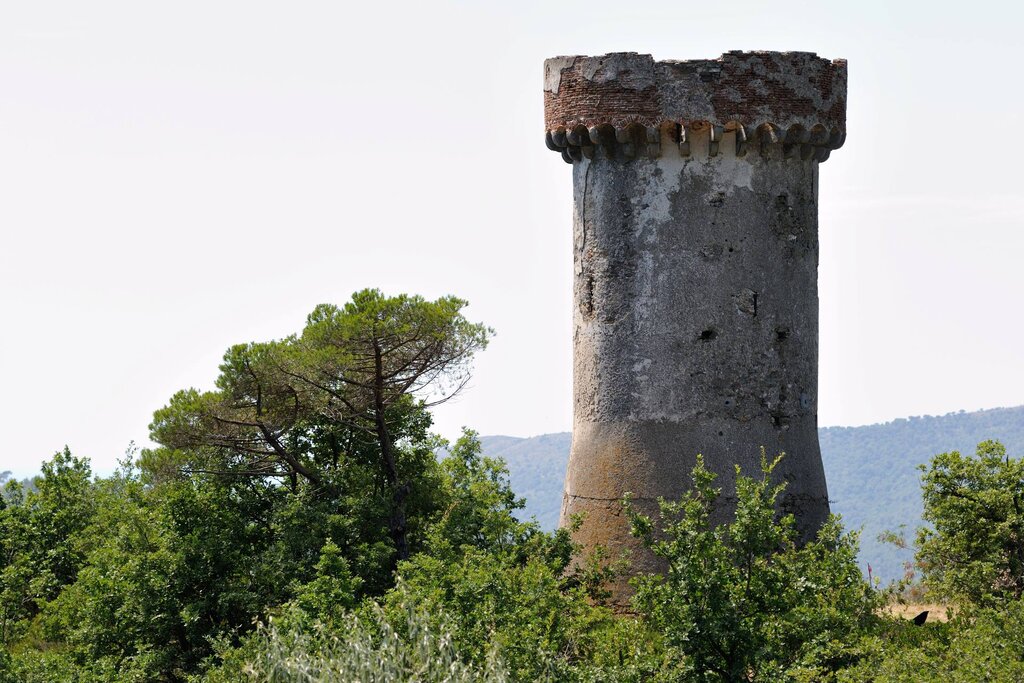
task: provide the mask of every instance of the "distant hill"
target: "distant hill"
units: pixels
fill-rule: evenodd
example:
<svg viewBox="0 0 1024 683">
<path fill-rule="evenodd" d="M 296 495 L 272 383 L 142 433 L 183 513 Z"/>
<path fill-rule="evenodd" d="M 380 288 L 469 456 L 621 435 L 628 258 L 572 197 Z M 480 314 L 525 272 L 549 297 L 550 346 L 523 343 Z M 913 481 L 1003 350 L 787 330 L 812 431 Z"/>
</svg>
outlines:
<svg viewBox="0 0 1024 683">
<path fill-rule="evenodd" d="M 901 419 L 886 423 L 859 427 L 827 427 L 819 430 L 823 459 L 833 511 L 842 515 L 848 529 L 863 528 L 861 543 L 861 564 L 870 563 L 876 575 L 888 580 L 902 576 L 902 563 L 912 555 L 877 542 L 877 535 L 884 530 L 906 525 L 908 541 L 913 539 L 913 531 L 919 524 L 922 509 L 917 465 L 927 462 L 933 455 L 950 450 L 973 452 L 978 442 L 988 439 L 1001 440 L 1011 455 L 1024 456 L 1024 406 Z M 547 530 L 557 526 L 564 477 L 572 435 L 567 432 L 526 438 L 499 436 L 482 436 L 483 450 L 489 456 L 503 458 L 508 464 L 514 490 L 528 501 L 524 517 L 534 517 Z"/>
</svg>

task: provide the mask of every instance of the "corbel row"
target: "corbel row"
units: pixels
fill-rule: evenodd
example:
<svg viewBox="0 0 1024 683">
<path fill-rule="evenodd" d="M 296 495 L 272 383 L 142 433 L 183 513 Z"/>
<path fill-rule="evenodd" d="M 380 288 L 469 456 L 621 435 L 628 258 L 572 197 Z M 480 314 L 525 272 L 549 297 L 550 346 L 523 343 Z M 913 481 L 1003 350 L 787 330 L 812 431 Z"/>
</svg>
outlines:
<svg viewBox="0 0 1024 683">
<path fill-rule="evenodd" d="M 713 157 L 721 153 L 728 133 L 732 133 L 731 140 L 735 156 L 744 157 L 751 150 L 767 158 L 772 148 L 781 145 L 783 159 L 814 160 L 820 162 L 827 160 L 832 150 L 840 148 L 845 140 L 845 132 L 816 125 L 810 128 L 797 124 L 784 129 L 772 123 L 764 123 L 754 127 L 744 126 L 735 121 L 720 125 L 704 121 L 693 121 L 685 124 L 668 122 L 658 126 L 648 126 L 638 123 L 631 123 L 624 126 L 601 124 L 589 127 L 580 125 L 570 128 L 560 128 L 546 132 L 546 145 L 550 150 L 558 152 L 567 163 L 593 158 L 599 148 L 610 158 L 630 160 L 640 157 L 655 158 L 661 156 L 663 141 L 667 139 L 677 146 L 681 155 L 690 157 L 693 138 L 707 136 L 708 154 Z"/>
</svg>

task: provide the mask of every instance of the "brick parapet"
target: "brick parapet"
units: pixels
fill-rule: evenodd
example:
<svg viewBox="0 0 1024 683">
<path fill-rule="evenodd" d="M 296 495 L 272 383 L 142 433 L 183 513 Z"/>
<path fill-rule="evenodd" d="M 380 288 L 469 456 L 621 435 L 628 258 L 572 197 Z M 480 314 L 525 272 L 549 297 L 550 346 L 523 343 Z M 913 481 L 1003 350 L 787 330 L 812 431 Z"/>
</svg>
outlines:
<svg viewBox="0 0 1024 683">
<path fill-rule="evenodd" d="M 738 157 L 752 148 L 766 153 L 771 146 L 782 147 L 781 157 L 823 161 L 846 140 L 847 61 L 829 60 L 807 52 L 735 52 L 715 60 L 655 61 L 650 54 L 616 53 L 593 57 L 582 56 L 558 57 L 546 60 L 544 101 L 547 145 L 570 163 L 599 152 L 614 157 L 659 156 L 665 143 L 678 145 L 681 154 L 689 155 L 691 138 L 707 136 L 711 155 L 718 153 L 720 144 L 727 139 Z"/>
</svg>

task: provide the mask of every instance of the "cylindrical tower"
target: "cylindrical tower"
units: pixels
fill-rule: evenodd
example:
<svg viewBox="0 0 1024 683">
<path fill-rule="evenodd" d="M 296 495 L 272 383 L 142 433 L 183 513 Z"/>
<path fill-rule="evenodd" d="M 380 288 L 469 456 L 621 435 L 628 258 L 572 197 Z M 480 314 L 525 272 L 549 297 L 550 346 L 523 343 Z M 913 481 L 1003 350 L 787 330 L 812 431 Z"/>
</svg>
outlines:
<svg viewBox="0 0 1024 683">
<path fill-rule="evenodd" d="M 687 488 L 699 452 L 724 492 L 716 522 L 728 519 L 737 464 L 750 476 L 759 474 L 761 446 L 771 455 L 787 453 L 777 473 L 789 482 L 781 505 L 795 513 L 802 536 L 809 537 L 827 518 L 829 506 L 817 435 L 817 201 L 818 165 L 845 140 L 846 62 L 822 59 L 812 53 L 730 52 L 715 60 L 655 62 L 651 56 L 633 53 L 553 58 L 545 62 L 546 143 L 574 167 L 574 431 L 562 509 L 563 525 L 573 513 L 587 513 L 577 538 L 586 548 L 601 544 L 615 553 L 628 547 L 635 571 L 658 570 L 657 563 L 631 538 L 620 501 L 630 491 L 639 508 L 653 515 L 658 497 L 678 498 Z"/>
</svg>

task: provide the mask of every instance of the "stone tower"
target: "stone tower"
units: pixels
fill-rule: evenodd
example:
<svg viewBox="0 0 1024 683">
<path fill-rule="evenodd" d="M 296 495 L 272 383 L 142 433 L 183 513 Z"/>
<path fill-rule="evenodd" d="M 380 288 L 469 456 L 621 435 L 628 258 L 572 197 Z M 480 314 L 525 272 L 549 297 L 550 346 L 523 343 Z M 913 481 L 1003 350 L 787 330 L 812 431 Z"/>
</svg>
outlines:
<svg viewBox="0 0 1024 683">
<path fill-rule="evenodd" d="M 829 507 L 817 433 L 818 248 L 817 225 L 818 167 L 845 139 L 847 62 L 820 58 L 813 53 L 730 52 L 715 60 L 654 61 L 650 55 L 632 53 L 552 58 L 545 62 L 546 145 L 574 167 L 574 428 L 562 509 L 563 525 L 573 513 L 587 513 L 577 538 L 586 548 L 600 543 L 615 553 L 629 547 L 635 570 L 658 570 L 657 562 L 631 539 L 620 501 L 630 491 L 640 509 L 653 515 L 658 497 L 678 498 L 690 483 L 689 475 L 699 452 L 718 477 L 724 499 L 716 521 L 728 519 L 737 463 L 750 476 L 760 472 L 760 447 L 788 454 L 777 472 L 789 482 L 781 505 L 796 515 L 801 535 L 808 538 L 827 518 Z"/>
</svg>

